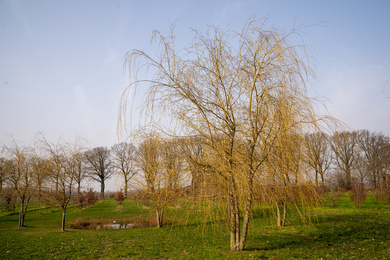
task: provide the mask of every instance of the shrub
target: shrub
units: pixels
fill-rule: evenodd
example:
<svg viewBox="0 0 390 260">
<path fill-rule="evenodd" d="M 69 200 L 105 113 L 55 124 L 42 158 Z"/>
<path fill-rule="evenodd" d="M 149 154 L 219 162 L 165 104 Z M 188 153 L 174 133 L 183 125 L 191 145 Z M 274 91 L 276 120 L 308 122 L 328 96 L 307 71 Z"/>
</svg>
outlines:
<svg viewBox="0 0 390 260">
<path fill-rule="evenodd" d="M 364 188 L 364 183 L 360 181 L 356 178 L 353 178 L 352 181 L 352 185 L 350 193 L 350 199 L 356 203 L 358 210 L 360 207 L 360 203 L 364 202 L 367 196 L 367 191 L 365 187 Z"/>
<path fill-rule="evenodd" d="M 120 205 L 121 206 L 123 201 L 125 198 L 124 194 L 122 190 L 120 190 L 116 192 L 115 191 L 114 198 L 117 202 L 119 206 Z"/>
<path fill-rule="evenodd" d="M 96 204 L 99 198 L 95 191 L 91 188 L 86 191 L 78 193 L 77 194 L 77 195 L 73 197 L 73 202 L 75 206 L 76 207 L 80 209 Z"/>
<path fill-rule="evenodd" d="M 78 192 L 80 193 L 76 193 L 78 194 L 72 198 L 74 199 L 72 199 L 75 206 L 76 207 L 80 209 L 85 208 L 87 205 L 85 195 L 85 191 L 84 193 L 82 192 Z"/>
<path fill-rule="evenodd" d="M 87 192 L 86 192 L 84 196 L 85 196 L 85 199 L 88 207 L 89 206 L 96 204 L 99 198 L 99 197 L 95 191 L 91 188 L 89 188 Z"/>
<path fill-rule="evenodd" d="M 1 194 L 1 201 L 5 209 L 9 212 L 14 211 L 15 209 L 16 198 L 14 192 L 10 189 L 3 189 L 3 190 Z"/>
</svg>

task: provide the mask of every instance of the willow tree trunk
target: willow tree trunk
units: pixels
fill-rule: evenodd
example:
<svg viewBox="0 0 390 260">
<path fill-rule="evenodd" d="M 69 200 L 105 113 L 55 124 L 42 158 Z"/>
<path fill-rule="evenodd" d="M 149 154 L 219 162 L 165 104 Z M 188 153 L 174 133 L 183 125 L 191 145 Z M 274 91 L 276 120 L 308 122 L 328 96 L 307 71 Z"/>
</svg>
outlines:
<svg viewBox="0 0 390 260">
<path fill-rule="evenodd" d="M 157 222 L 156 224 L 157 228 L 161 228 L 163 224 L 163 220 L 164 208 L 161 209 L 157 208 L 156 209 L 156 222 Z"/>
<path fill-rule="evenodd" d="M 232 251 L 238 251 L 239 249 L 239 240 L 236 239 L 239 238 L 240 230 L 240 222 L 238 208 L 234 199 L 230 198 L 229 206 L 229 210 L 230 230 L 230 247 Z M 237 222 L 238 219 L 238 224 Z"/>
<path fill-rule="evenodd" d="M 229 213 L 230 229 L 230 247 L 232 251 L 239 251 L 240 249 L 240 213 L 239 204 L 236 192 L 234 185 L 234 181 L 230 180 L 232 181 L 229 183 L 228 204 Z"/>
<path fill-rule="evenodd" d="M 246 240 L 247 236 L 249 223 L 251 211 L 253 196 L 253 192 L 252 194 L 253 188 L 253 173 L 250 173 L 249 181 L 248 186 L 248 191 L 245 212 L 243 226 L 239 244 L 239 250 L 241 251 L 245 249 Z"/>
<path fill-rule="evenodd" d="M 277 226 L 279 227 L 283 227 L 285 226 L 285 222 L 287 213 L 287 204 L 286 202 L 282 202 L 282 204 L 280 207 L 278 203 L 276 203 L 277 213 Z M 282 217 L 280 208 L 284 209 L 283 210 L 283 215 Z"/>
</svg>

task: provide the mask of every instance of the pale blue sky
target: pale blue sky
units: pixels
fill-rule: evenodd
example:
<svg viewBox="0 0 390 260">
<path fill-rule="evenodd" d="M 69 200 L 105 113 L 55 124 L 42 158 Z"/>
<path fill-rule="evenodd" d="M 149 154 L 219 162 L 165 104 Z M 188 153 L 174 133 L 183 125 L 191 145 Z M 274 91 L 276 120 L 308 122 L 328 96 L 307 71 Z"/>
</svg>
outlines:
<svg viewBox="0 0 390 260">
<path fill-rule="evenodd" d="M 76 1 L 0 0 L 0 143 L 8 144 L 10 134 L 19 142 L 31 143 L 37 131 L 41 131 L 54 143 L 60 137 L 71 142 L 76 133 L 90 140 L 93 146 L 110 146 L 118 142 L 116 127 L 120 96 L 129 81 L 123 74 L 123 56 L 127 50 L 140 49 L 150 53 L 157 53 L 156 46 L 149 43 L 154 29 L 167 33 L 171 22 L 176 22 L 176 33 L 178 44 L 183 46 L 190 41 L 193 35 L 190 27 L 204 31 L 212 24 L 224 26 L 230 24 L 230 28 L 238 30 L 250 16 L 268 17 L 267 24 L 290 30 L 295 26 L 307 25 L 301 34 L 306 44 L 311 46 L 316 61 L 317 79 L 311 81 L 313 93 L 327 97 L 331 101 L 328 105 L 329 113 L 355 129 L 366 129 L 383 132 L 390 136 L 390 97 L 390 84 L 385 89 L 386 81 L 390 80 L 390 1 L 265 1 L 215 1 L 211 0 L 201 1 Z"/>
</svg>

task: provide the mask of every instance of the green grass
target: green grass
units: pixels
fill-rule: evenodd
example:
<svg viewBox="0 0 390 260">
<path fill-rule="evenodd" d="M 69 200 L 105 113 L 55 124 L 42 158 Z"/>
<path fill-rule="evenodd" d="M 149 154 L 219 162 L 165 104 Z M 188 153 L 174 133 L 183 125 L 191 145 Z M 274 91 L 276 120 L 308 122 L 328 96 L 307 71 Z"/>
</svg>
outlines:
<svg viewBox="0 0 390 260">
<path fill-rule="evenodd" d="M 168 215 L 176 225 L 169 225 L 159 229 L 154 227 L 114 230 L 81 230 L 68 228 L 66 232 L 60 232 L 62 214 L 58 209 L 34 207 L 26 215 L 26 227 L 18 228 L 18 214 L 13 214 L 0 217 L 0 259 L 7 259 L 182 259 L 322 259 L 390 259 L 390 214 L 389 207 L 377 202 L 371 194 L 359 211 L 345 194 L 332 209 L 325 200 L 321 207 L 311 211 L 311 224 L 304 224 L 294 212 L 289 212 L 287 226 L 283 228 L 277 228 L 272 214 L 257 209 L 254 213 L 248 236 L 247 250 L 240 252 L 230 252 L 228 232 L 225 224 L 215 221 L 199 224 L 199 218 L 185 214 L 186 208 L 169 208 Z M 149 210 L 127 200 L 123 204 L 123 209 L 119 208 L 114 200 L 105 200 L 82 211 L 70 206 L 67 212 L 67 225 L 78 218 L 107 219 L 111 220 L 150 214 Z M 195 215 L 200 212 L 194 211 Z"/>
</svg>

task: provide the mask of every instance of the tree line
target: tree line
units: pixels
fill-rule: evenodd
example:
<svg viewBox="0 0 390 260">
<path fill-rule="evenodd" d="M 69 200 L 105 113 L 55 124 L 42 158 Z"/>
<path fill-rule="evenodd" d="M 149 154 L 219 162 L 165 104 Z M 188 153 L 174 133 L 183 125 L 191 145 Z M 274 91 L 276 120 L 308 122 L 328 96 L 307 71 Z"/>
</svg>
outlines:
<svg viewBox="0 0 390 260">
<path fill-rule="evenodd" d="M 87 148 L 86 143 L 80 140 L 70 143 L 61 140 L 56 143 L 51 143 L 40 133 L 32 146 L 22 146 L 14 141 L 2 147 L 0 162 L 0 191 L 3 205 L 7 205 L 6 199 L 16 197 L 20 205 L 20 214 L 19 225 L 23 226 L 30 199 L 41 201 L 61 207 L 63 214 L 63 231 L 65 227 L 65 219 L 66 209 L 70 201 L 90 187 L 82 186 L 83 181 L 89 179 L 100 183 L 100 198 L 104 200 L 105 182 L 115 174 L 122 178 L 116 191 L 122 190 L 124 199 L 128 197 L 138 202 L 152 207 L 156 211 L 157 226 L 162 227 L 165 206 L 174 204 L 183 198 L 195 198 L 199 201 L 226 201 L 230 197 L 226 190 L 226 177 L 217 171 L 220 163 L 215 153 L 204 140 L 198 136 L 186 137 L 165 137 L 154 132 L 137 135 L 139 146 L 124 142 L 114 145 L 109 149 L 105 147 Z M 352 190 L 358 187 L 370 188 L 390 205 L 390 138 L 382 133 L 360 130 L 358 131 L 339 131 L 330 135 L 322 132 L 306 133 L 302 135 L 287 135 L 273 144 L 265 160 L 257 158 L 263 161 L 261 167 L 262 176 L 256 176 L 252 182 L 252 199 L 258 202 L 274 205 L 278 216 L 277 225 L 283 226 L 286 218 L 287 204 L 303 198 L 314 203 L 320 192 L 343 190 Z M 242 179 L 238 179 L 236 185 L 242 192 L 247 184 Z M 239 171 L 245 171 L 244 158 L 240 157 L 241 163 Z"/>
</svg>

